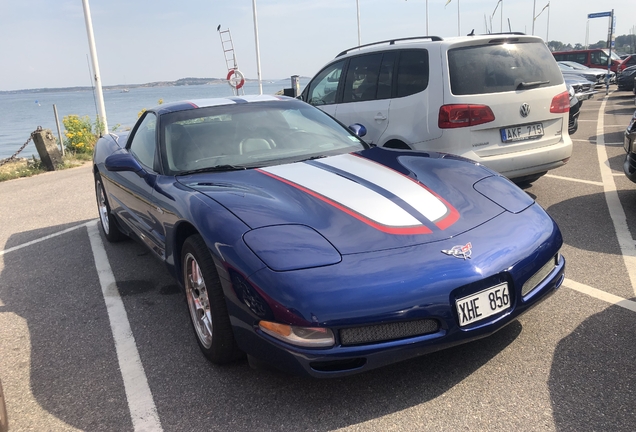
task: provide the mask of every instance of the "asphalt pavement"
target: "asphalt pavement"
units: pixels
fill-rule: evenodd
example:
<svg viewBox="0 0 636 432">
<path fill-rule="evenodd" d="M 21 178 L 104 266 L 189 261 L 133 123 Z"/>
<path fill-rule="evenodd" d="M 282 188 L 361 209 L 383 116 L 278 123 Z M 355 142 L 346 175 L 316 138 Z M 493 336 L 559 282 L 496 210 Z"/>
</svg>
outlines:
<svg viewBox="0 0 636 432">
<path fill-rule="evenodd" d="M 574 151 L 570 162 L 524 189 L 556 219 L 564 235 L 563 254 L 567 261 L 566 282 L 556 294 L 490 338 L 343 379 L 321 380 L 291 376 L 276 371 L 251 369 L 244 360 L 228 366 L 213 366 L 201 355 L 191 328 L 184 296 L 161 264 L 134 240 L 109 245 L 97 232 L 97 214 L 90 166 L 0 183 L 0 379 L 4 387 L 11 431 L 182 431 L 199 430 L 222 431 L 427 431 L 632 431 L 636 422 L 636 380 L 632 371 L 636 357 L 636 251 L 636 186 L 623 176 L 622 134 L 636 106 L 630 92 L 612 92 L 607 100 L 603 92 L 582 105 L 578 132 L 573 135 Z"/>
</svg>

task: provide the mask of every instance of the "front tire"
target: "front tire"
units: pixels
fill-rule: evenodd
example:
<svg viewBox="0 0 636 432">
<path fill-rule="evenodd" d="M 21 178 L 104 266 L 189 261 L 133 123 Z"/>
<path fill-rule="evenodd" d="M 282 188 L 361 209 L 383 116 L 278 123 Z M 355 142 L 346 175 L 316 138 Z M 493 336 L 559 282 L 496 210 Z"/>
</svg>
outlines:
<svg viewBox="0 0 636 432">
<path fill-rule="evenodd" d="M 198 235 L 193 235 L 188 238 L 183 245 L 181 258 L 184 288 L 191 320 L 199 346 L 206 357 L 213 363 L 220 364 L 231 362 L 241 356 L 235 342 L 223 291 L 212 257 L 202 237 Z"/>
<path fill-rule="evenodd" d="M 95 187 L 97 203 L 100 220 L 100 225 L 104 234 L 104 235 L 109 242 L 119 242 L 126 238 L 126 235 L 122 233 L 114 219 L 101 178 L 98 172 L 95 176 Z"/>
</svg>

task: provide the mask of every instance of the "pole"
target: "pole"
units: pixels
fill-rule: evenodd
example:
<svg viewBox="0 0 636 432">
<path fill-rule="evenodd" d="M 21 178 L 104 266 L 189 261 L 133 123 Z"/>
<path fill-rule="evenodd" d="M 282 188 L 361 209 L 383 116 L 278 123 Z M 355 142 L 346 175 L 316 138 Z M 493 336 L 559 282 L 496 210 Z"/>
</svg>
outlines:
<svg viewBox="0 0 636 432">
<path fill-rule="evenodd" d="M 546 39 L 546 44 L 549 43 L 549 31 L 550 15 L 550 11 L 551 7 L 550 6 L 550 1 L 548 4 L 548 13 L 547 22 Z"/>
<path fill-rule="evenodd" d="M 534 0 L 533 3 L 533 12 L 532 17 L 533 15 L 532 26 L 532 35 L 534 35 L 535 20 L 536 10 L 536 0 Z"/>
<path fill-rule="evenodd" d="M 589 18 L 587 21 L 586 30 L 585 45 L 585 49 L 588 49 L 589 43 Z"/>
<path fill-rule="evenodd" d="M 458 36 L 461 36 L 460 25 L 460 0 L 457 0 L 458 10 Z"/>
<path fill-rule="evenodd" d="M 256 58 L 257 66 L 257 73 L 259 89 L 259 94 L 261 95 L 263 94 L 262 83 L 261 71 L 260 54 L 257 19 L 256 0 L 252 0 L 253 8 L 254 31 L 255 37 Z"/>
<path fill-rule="evenodd" d="M 361 34 L 360 19 L 360 15 L 359 0 L 356 0 L 357 16 L 357 22 L 358 42 L 358 46 L 362 45 L 361 44 Z"/>
<path fill-rule="evenodd" d="M 426 36 L 430 35 L 429 34 L 429 13 L 428 4 L 428 0 L 426 0 Z"/>
<path fill-rule="evenodd" d="M 103 125 L 103 134 L 108 134 L 108 127 L 103 95 L 99 67 L 94 38 L 90 9 L 88 0 L 82 0 L 83 4 L 85 20 L 87 31 L 89 46 L 93 67 L 95 84 L 96 86 L 100 120 L 99 124 Z"/>
<path fill-rule="evenodd" d="M 503 15 L 504 1 L 502 0 L 501 2 L 501 6 L 500 15 L 501 13 L 500 22 L 500 32 L 503 33 Z"/>
<path fill-rule="evenodd" d="M 612 49 L 612 45 L 614 25 L 614 9 L 612 9 L 610 17 L 609 36 L 609 50 L 608 67 L 606 79 L 606 96 L 609 92 L 609 85 L 611 73 L 612 57 L 611 59 Z"/>
<path fill-rule="evenodd" d="M 61 131 L 58 114 L 55 103 L 53 105 L 54 115 L 55 117 L 60 144 L 62 156 L 64 156 L 65 155 L 65 151 L 63 143 Z"/>
</svg>

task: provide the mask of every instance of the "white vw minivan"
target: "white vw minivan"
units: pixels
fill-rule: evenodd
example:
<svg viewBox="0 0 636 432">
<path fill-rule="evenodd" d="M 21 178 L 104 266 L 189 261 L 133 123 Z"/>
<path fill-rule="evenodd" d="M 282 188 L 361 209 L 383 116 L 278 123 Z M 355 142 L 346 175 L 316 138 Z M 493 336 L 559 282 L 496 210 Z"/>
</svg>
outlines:
<svg viewBox="0 0 636 432">
<path fill-rule="evenodd" d="M 514 33 L 442 38 L 433 36 L 397 39 L 373 43 L 345 50 L 323 68 L 309 83 L 301 94 L 301 99 L 323 110 L 346 125 L 361 123 L 367 128 L 366 141 L 379 146 L 453 153 L 475 160 L 518 182 L 532 182 L 549 170 L 564 165 L 571 156 L 572 142 L 568 134 L 569 95 L 562 75 L 555 60 L 541 38 Z"/>
</svg>

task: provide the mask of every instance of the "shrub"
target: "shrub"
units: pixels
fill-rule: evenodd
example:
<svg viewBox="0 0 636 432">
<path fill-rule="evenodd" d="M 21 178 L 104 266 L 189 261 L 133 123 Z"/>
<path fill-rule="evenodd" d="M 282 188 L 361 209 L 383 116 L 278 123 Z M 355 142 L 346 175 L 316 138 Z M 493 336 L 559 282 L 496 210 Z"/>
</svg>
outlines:
<svg viewBox="0 0 636 432">
<path fill-rule="evenodd" d="M 80 117 L 76 115 L 71 115 L 63 117 L 63 122 L 65 129 L 65 135 L 66 137 L 65 146 L 67 150 L 75 154 L 92 154 L 94 146 L 99 136 L 99 132 L 101 125 L 99 118 L 92 125 L 89 116 Z"/>
</svg>

